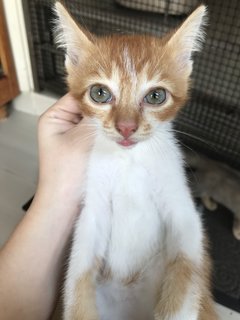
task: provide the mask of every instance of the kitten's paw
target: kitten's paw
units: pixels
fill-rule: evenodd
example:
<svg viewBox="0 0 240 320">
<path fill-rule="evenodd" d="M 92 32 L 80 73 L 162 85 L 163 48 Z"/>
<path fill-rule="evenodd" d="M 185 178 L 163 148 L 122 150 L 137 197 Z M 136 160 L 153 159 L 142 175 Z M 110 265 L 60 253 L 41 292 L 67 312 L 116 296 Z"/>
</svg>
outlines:
<svg viewBox="0 0 240 320">
<path fill-rule="evenodd" d="M 203 195 L 201 199 L 204 205 L 207 209 L 211 211 L 215 211 L 217 209 L 218 205 L 212 198 L 206 195 Z"/>
<path fill-rule="evenodd" d="M 233 228 L 233 233 L 234 237 L 238 240 L 240 240 L 240 220 L 234 219 Z"/>
</svg>

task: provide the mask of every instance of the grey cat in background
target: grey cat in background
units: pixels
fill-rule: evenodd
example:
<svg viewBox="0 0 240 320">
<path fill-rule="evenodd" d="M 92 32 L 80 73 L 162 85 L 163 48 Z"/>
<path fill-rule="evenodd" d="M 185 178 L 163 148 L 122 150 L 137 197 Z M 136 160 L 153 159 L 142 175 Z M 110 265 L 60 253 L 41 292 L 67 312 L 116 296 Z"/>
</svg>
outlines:
<svg viewBox="0 0 240 320">
<path fill-rule="evenodd" d="M 194 173 L 194 177 L 191 182 L 194 197 L 200 197 L 204 205 L 207 209 L 212 211 L 216 210 L 218 206 L 217 203 L 221 204 L 230 210 L 234 214 L 233 230 L 233 234 L 236 239 L 240 240 L 240 173 L 237 171 L 223 164 L 193 152 L 186 151 L 186 160 L 188 165 L 195 169 Z"/>
</svg>

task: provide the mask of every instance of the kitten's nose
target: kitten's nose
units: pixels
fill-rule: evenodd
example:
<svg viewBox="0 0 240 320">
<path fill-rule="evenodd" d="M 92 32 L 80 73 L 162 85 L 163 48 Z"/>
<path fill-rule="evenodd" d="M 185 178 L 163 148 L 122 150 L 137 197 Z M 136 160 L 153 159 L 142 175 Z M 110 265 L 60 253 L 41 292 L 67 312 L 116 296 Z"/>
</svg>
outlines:
<svg viewBox="0 0 240 320">
<path fill-rule="evenodd" d="M 117 121 L 116 127 L 117 131 L 125 138 L 129 138 L 135 131 L 136 133 L 137 128 L 138 128 L 136 123 L 132 121 L 119 121 L 118 123 Z"/>
</svg>

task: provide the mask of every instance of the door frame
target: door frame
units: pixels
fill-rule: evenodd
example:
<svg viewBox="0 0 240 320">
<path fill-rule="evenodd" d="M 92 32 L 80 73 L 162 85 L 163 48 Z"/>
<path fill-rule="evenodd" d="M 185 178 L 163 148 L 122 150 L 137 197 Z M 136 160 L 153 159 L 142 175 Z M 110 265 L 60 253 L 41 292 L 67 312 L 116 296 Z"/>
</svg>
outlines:
<svg viewBox="0 0 240 320">
<path fill-rule="evenodd" d="M 8 30 L 9 38 L 12 50 L 13 58 L 15 63 L 15 67 L 20 91 L 25 92 L 34 91 L 34 84 L 31 64 L 30 59 L 30 53 L 27 38 L 27 33 L 25 24 L 24 13 L 23 5 L 21 0 L 3 0 L 3 4 L 5 13 L 5 18 Z M 16 34 L 16 30 L 18 30 L 17 37 Z"/>
</svg>

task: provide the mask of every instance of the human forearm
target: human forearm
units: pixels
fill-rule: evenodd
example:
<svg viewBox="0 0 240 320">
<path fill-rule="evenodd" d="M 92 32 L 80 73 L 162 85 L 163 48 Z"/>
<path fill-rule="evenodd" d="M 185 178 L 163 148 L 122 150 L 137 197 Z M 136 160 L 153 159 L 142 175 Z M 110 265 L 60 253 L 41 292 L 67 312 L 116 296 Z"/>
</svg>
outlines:
<svg viewBox="0 0 240 320">
<path fill-rule="evenodd" d="M 61 274 L 65 249 L 67 242 L 71 235 L 74 222 L 79 211 L 78 204 L 67 206 L 63 203 L 55 202 L 50 206 L 49 200 L 42 194 L 37 194 L 35 199 L 31 207 L 22 221 L 18 226 L 10 239 L 0 253 L 0 304 L 1 316 L 4 320 L 17 319 L 32 320 L 43 319 L 47 319 L 52 312 L 57 294 L 58 286 Z M 11 302 L 11 307 L 8 306 Z"/>
</svg>

